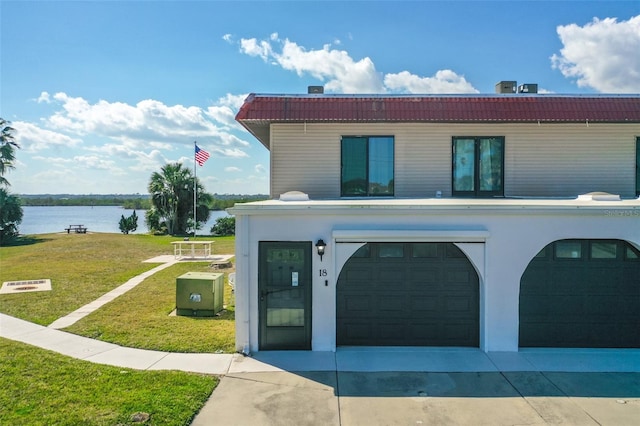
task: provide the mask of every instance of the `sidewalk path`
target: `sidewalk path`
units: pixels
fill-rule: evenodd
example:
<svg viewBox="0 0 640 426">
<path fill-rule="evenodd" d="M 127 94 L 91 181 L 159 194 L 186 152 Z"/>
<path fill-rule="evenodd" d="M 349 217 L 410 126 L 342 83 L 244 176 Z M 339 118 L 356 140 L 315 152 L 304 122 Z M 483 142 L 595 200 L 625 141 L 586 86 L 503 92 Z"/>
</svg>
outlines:
<svg viewBox="0 0 640 426">
<path fill-rule="evenodd" d="M 160 263 L 162 264 L 146 272 L 132 278 L 125 283 L 86 305 L 67 315 L 58 319 L 49 325 L 48 328 L 59 329 L 68 327 L 101 307 L 111 301 L 135 287 L 150 276 L 179 262 L 184 261 L 198 261 L 217 262 L 231 259 L 232 255 L 214 255 L 204 259 L 178 259 L 170 255 L 156 257 L 145 261 L 145 263 Z"/>
<path fill-rule="evenodd" d="M 177 370 L 220 375 L 227 373 L 234 354 L 203 354 L 171 353 L 156 351 L 123 347 L 115 344 L 92 339 L 35 324 L 0 313 L 0 337 L 11 339 L 53 351 L 68 356 L 96 363 L 143 370 Z"/>
</svg>

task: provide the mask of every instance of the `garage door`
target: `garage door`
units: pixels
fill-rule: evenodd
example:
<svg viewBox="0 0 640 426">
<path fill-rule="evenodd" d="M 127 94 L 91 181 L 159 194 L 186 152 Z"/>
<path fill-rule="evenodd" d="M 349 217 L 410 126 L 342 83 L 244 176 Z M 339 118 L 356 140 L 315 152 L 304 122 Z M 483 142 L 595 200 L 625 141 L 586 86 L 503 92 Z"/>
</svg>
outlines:
<svg viewBox="0 0 640 426">
<path fill-rule="evenodd" d="M 530 262 L 521 279 L 520 304 L 519 347 L 581 347 L 604 348 L 640 348 L 640 253 L 628 243 L 618 240 L 560 240 L 548 245 Z"/>
<path fill-rule="evenodd" d="M 367 243 L 348 260 L 340 274 L 337 286 L 337 345 L 390 346 L 460 346 L 479 347 L 479 283 L 478 276 L 471 263 L 460 249 L 450 243 Z"/>
</svg>

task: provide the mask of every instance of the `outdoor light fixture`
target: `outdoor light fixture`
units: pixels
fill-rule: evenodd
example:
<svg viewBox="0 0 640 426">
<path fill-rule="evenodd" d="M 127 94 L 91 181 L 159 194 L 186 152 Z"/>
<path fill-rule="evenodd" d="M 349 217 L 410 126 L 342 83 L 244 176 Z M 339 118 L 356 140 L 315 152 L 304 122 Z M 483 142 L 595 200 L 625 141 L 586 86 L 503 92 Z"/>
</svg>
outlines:
<svg viewBox="0 0 640 426">
<path fill-rule="evenodd" d="M 322 262 L 322 258 L 325 252 L 326 244 L 322 239 L 319 239 L 315 245 L 316 249 L 317 247 L 317 252 L 320 257 L 320 258 Z"/>
</svg>

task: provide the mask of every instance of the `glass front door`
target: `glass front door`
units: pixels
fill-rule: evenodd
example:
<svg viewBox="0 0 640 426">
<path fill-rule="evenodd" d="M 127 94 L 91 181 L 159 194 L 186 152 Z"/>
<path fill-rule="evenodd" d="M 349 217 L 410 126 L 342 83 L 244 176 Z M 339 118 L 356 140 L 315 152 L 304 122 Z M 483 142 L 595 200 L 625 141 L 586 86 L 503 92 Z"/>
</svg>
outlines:
<svg viewBox="0 0 640 426">
<path fill-rule="evenodd" d="M 259 315 L 260 319 L 259 346 L 261 350 L 300 349 L 311 349 L 311 242 L 260 242 L 259 249 Z"/>
</svg>

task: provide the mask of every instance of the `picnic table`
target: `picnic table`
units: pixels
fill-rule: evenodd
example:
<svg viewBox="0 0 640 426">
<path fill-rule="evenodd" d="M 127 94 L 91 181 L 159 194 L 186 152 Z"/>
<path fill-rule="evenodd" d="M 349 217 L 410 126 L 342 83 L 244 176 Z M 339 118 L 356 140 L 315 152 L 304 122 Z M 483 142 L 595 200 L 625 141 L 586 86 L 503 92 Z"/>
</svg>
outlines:
<svg viewBox="0 0 640 426">
<path fill-rule="evenodd" d="M 81 233 L 85 234 L 87 232 L 87 228 L 83 225 L 69 225 L 69 227 L 65 228 L 68 234 L 72 232 L 72 231 L 76 233 Z"/>
<path fill-rule="evenodd" d="M 170 243 L 174 246 L 174 257 L 177 259 L 184 257 L 197 258 L 195 257 L 209 258 L 212 252 L 211 247 L 213 241 L 175 241 Z"/>
</svg>

